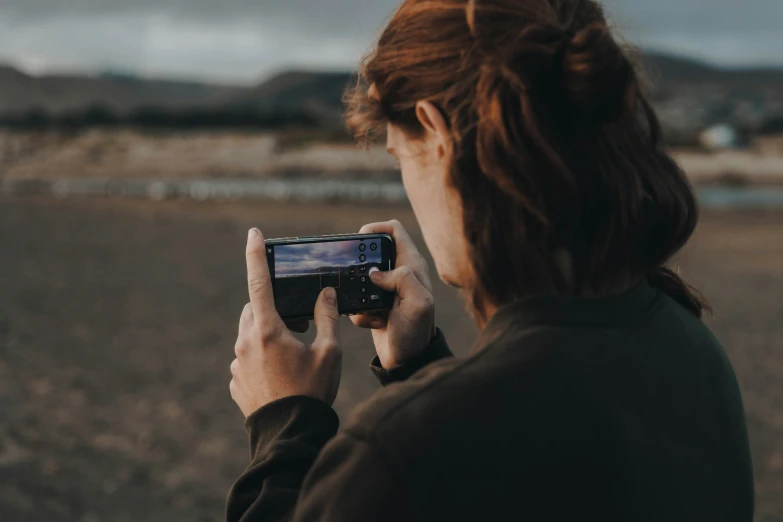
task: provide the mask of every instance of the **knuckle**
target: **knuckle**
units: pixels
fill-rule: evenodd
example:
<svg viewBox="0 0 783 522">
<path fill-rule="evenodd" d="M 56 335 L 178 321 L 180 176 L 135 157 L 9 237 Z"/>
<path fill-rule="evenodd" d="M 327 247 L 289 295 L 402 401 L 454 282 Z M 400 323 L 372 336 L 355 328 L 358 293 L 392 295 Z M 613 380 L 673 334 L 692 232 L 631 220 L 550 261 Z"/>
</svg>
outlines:
<svg viewBox="0 0 783 522">
<path fill-rule="evenodd" d="M 326 339 L 319 342 L 319 349 L 326 355 L 338 355 L 341 351 L 339 342 L 335 339 Z"/>
<path fill-rule="evenodd" d="M 229 387 L 230 395 L 231 393 L 232 398 L 236 398 L 237 396 L 237 385 L 234 379 L 233 378 L 230 382 Z"/>
<path fill-rule="evenodd" d="M 238 359 L 236 359 L 231 363 L 230 368 L 231 374 L 234 376 L 238 375 L 239 369 L 239 363 Z"/>
<path fill-rule="evenodd" d="M 409 277 L 409 276 L 413 275 L 413 271 L 408 265 L 404 265 L 399 268 L 400 277 L 405 278 Z"/>
<path fill-rule="evenodd" d="M 250 292 L 255 294 L 262 293 L 269 287 L 270 281 L 266 278 L 258 276 L 254 276 L 248 280 L 248 288 Z"/>
<path fill-rule="evenodd" d="M 326 352 L 333 352 L 337 353 L 341 351 L 341 346 L 338 340 L 333 338 L 334 339 L 328 339 L 324 344 L 324 348 Z"/>
<path fill-rule="evenodd" d="M 272 344 L 279 338 L 280 334 L 280 329 L 276 327 L 272 327 L 262 330 L 259 334 L 259 340 L 262 345 L 268 345 Z"/>
<path fill-rule="evenodd" d="M 246 304 L 241 313 L 239 327 L 240 325 L 240 332 L 248 328 L 252 323 L 253 314 L 252 307 L 252 303 Z"/>
<path fill-rule="evenodd" d="M 434 297 L 428 292 L 424 292 L 420 298 L 416 300 L 413 306 L 414 311 L 419 314 L 423 314 L 427 313 L 433 309 L 434 305 Z"/>
<path fill-rule="evenodd" d="M 246 341 L 243 339 L 238 339 L 235 345 L 235 354 L 238 358 L 246 356 L 249 351 L 249 348 Z"/>
<path fill-rule="evenodd" d="M 417 280 L 416 276 L 413 270 L 409 266 L 405 265 L 400 268 L 400 277 L 402 281 L 412 282 L 413 280 Z"/>
</svg>

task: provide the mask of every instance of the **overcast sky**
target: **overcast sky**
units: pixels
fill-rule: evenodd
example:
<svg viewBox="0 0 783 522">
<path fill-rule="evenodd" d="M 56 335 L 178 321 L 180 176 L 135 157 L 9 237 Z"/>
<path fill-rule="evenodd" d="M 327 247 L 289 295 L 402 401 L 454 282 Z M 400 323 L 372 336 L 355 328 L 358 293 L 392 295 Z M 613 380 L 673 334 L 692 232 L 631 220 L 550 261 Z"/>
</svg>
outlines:
<svg viewBox="0 0 783 522">
<path fill-rule="evenodd" d="M 275 72 L 293 66 L 332 69 L 352 69 L 399 0 L 0 0 L 0 62 L 9 62 L 31 73 L 53 70 L 111 70 L 252 84 Z M 644 47 L 681 53 L 726 65 L 783 65 L 783 0 L 606 0 L 613 18 L 628 40 Z"/>
<path fill-rule="evenodd" d="M 286 276 L 309 275 L 322 267 L 347 267 L 362 264 L 361 255 L 367 256 L 364 262 L 381 264 L 381 250 L 372 251 L 369 247 L 363 252 L 359 250 L 360 241 L 346 241 L 306 244 L 298 244 L 279 246 L 275 247 L 275 276 Z"/>
</svg>

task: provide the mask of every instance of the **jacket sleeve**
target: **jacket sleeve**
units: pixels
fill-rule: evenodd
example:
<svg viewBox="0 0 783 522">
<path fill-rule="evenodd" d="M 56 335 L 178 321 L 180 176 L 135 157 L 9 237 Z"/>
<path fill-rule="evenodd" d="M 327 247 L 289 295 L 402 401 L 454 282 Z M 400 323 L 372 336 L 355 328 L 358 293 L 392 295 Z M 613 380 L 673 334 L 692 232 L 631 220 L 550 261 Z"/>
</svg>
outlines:
<svg viewBox="0 0 783 522">
<path fill-rule="evenodd" d="M 348 431 L 341 431 L 326 447 L 306 478 L 294 517 L 294 522 L 367 522 L 396 522 L 415 519 L 403 483 L 390 469 L 388 460 L 379 446 L 369 439 Z"/>
<path fill-rule="evenodd" d="M 247 427 L 251 434 L 251 464 L 230 490 L 227 506 L 228 522 L 305 521 L 355 522 L 371 520 L 380 522 L 412 519 L 403 489 L 394 477 L 380 448 L 367 437 L 344 431 L 336 436 L 337 418 L 333 410 L 325 403 L 306 397 L 289 397 L 267 405 L 248 418 Z"/>
<path fill-rule="evenodd" d="M 426 366 L 436 361 L 453 355 L 446 341 L 442 331 L 438 328 L 435 335 L 430 344 L 420 355 L 401 366 L 390 369 L 384 369 L 377 354 L 370 364 L 371 370 L 383 386 L 396 382 L 400 382 L 404 381 Z"/>
<path fill-rule="evenodd" d="M 325 403 L 309 397 L 299 396 L 285 398 L 268 404 L 251 415 L 245 423 L 250 435 L 251 459 L 250 465 L 234 484 L 228 496 L 226 518 L 228 522 L 267 521 L 279 521 L 290 520 L 305 476 L 325 444 L 337 431 L 339 420 L 334 410 Z"/>
</svg>

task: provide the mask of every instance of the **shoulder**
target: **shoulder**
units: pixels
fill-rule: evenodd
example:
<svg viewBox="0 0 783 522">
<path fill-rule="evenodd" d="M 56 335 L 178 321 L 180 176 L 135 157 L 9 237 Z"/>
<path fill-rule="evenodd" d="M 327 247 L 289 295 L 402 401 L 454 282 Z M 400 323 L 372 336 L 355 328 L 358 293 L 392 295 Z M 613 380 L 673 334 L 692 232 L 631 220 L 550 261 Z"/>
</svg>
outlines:
<svg viewBox="0 0 783 522">
<path fill-rule="evenodd" d="M 557 328 L 537 327 L 533 329 L 511 329 L 480 350 L 465 358 L 452 358 L 435 362 L 404 382 L 387 386 L 353 411 L 342 430 L 374 447 L 392 473 L 408 484 L 411 479 L 425 484 L 433 474 L 466 473 L 465 467 L 473 465 L 483 469 L 482 473 L 499 473 L 509 459 L 525 460 L 533 470 L 542 460 L 561 458 L 545 449 L 571 447 L 570 441 L 548 445 L 543 443 L 572 437 L 575 431 L 562 424 L 566 421 L 578 425 L 590 425 L 585 418 L 584 394 L 575 392 L 570 370 L 564 371 L 563 351 L 576 346 L 575 338 L 568 338 Z M 458 456 L 484 455 L 479 463 Z"/>
<path fill-rule="evenodd" d="M 454 357 L 434 362 L 405 381 L 385 387 L 355 409 L 345 425 L 345 429 L 363 438 L 380 440 L 388 438 L 397 439 L 397 430 L 412 434 L 422 434 L 420 426 L 427 425 L 434 432 L 462 419 L 479 416 L 506 402 L 510 391 L 524 393 L 520 386 L 529 390 L 538 386 L 546 381 L 546 375 L 557 357 L 558 348 L 568 344 L 561 330 L 549 327 L 537 327 L 526 329 L 512 329 L 500 335 L 480 350 L 464 358 Z"/>
</svg>

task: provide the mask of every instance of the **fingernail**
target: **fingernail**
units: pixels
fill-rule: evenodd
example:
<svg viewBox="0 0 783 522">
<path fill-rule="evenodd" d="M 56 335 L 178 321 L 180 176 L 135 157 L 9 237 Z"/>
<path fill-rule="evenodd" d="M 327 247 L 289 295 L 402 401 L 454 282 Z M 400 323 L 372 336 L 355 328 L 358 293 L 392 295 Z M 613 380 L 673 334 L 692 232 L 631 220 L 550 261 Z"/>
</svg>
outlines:
<svg viewBox="0 0 783 522">
<path fill-rule="evenodd" d="M 259 235 L 260 233 L 259 229 L 253 228 L 249 230 L 248 235 L 248 240 L 252 239 Z"/>
<path fill-rule="evenodd" d="M 376 271 L 370 274 L 370 276 L 371 280 L 375 281 L 379 281 L 383 279 L 385 277 L 385 273 L 380 271 Z"/>
<path fill-rule="evenodd" d="M 324 295 L 324 299 L 327 304 L 332 305 L 336 305 L 336 292 L 334 288 L 328 287 L 330 288 L 327 288 Z"/>
</svg>

